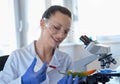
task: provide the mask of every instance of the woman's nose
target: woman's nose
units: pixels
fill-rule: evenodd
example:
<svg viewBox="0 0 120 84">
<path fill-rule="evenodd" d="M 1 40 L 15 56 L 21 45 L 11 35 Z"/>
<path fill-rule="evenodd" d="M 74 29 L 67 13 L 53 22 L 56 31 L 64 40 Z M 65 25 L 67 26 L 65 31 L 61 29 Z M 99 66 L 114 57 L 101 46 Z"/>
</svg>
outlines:
<svg viewBox="0 0 120 84">
<path fill-rule="evenodd" d="M 59 32 L 58 34 L 58 38 L 62 40 L 66 37 L 66 33 L 65 35 L 64 32 Z"/>
</svg>

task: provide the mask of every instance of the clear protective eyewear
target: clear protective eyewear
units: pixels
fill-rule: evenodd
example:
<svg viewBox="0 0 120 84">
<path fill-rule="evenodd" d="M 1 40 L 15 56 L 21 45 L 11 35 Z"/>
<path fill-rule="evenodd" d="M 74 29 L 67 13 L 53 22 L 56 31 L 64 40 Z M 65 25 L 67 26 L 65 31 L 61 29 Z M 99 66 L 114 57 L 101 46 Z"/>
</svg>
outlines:
<svg viewBox="0 0 120 84">
<path fill-rule="evenodd" d="M 46 23 L 46 25 L 49 25 L 49 29 L 53 34 L 62 33 L 65 35 L 67 35 L 68 34 L 70 30 L 62 27 L 60 26 L 55 25 L 55 23 L 48 20 L 49 19 L 44 18 L 44 20 Z M 66 29 L 66 30 L 65 31 L 65 29 Z"/>
</svg>

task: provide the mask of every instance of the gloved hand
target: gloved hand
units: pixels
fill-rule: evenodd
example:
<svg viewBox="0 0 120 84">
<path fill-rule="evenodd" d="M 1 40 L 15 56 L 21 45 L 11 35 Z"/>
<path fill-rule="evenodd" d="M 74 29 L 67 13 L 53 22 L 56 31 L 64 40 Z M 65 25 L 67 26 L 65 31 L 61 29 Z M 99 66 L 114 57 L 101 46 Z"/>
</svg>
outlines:
<svg viewBox="0 0 120 84">
<path fill-rule="evenodd" d="M 86 82 L 86 78 L 88 77 L 82 77 L 81 79 L 80 77 L 78 84 L 88 84 Z M 92 83 L 91 82 L 91 84 L 92 84 Z"/>
<path fill-rule="evenodd" d="M 78 84 L 79 82 L 79 78 L 80 77 L 76 76 L 73 84 Z"/>
<path fill-rule="evenodd" d="M 57 84 L 78 84 L 79 82 L 79 78 L 80 77 L 76 76 L 74 81 L 72 75 L 68 76 L 64 76 L 60 81 L 59 80 Z"/>
<path fill-rule="evenodd" d="M 67 84 L 68 76 L 64 76 L 57 84 Z"/>
<path fill-rule="evenodd" d="M 36 61 L 36 58 L 35 58 L 32 63 L 28 69 L 22 77 L 21 80 L 22 80 L 22 84 L 39 84 L 43 82 L 45 79 L 46 81 L 46 72 L 47 66 L 47 62 L 45 62 L 40 70 L 36 72 L 34 72 L 34 67 L 36 63 L 37 59 Z"/>
</svg>

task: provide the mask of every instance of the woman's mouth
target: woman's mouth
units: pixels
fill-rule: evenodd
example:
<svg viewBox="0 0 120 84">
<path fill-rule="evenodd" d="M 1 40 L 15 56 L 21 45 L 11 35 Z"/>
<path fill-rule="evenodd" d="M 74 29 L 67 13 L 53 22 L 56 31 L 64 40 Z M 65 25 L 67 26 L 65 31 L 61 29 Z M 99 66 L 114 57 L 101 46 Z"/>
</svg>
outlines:
<svg viewBox="0 0 120 84">
<path fill-rule="evenodd" d="M 59 44 L 61 41 L 53 37 L 52 38 L 56 44 Z"/>
</svg>

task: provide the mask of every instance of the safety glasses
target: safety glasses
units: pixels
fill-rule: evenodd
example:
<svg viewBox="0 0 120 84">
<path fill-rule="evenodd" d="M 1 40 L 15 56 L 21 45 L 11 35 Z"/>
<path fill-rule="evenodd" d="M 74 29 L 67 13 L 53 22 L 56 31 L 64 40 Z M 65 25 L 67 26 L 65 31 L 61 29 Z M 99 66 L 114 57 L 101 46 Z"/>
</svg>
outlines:
<svg viewBox="0 0 120 84">
<path fill-rule="evenodd" d="M 64 27 L 60 25 L 55 22 L 48 19 L 44 18 L 44 20 L 46 24 L 50 31 L 51 32 L 54 34 L 63 33 L 65 35 L 67 35 L 69 32 L 70 31 L 69 28 L 64 28 Z"/>
</svg>

